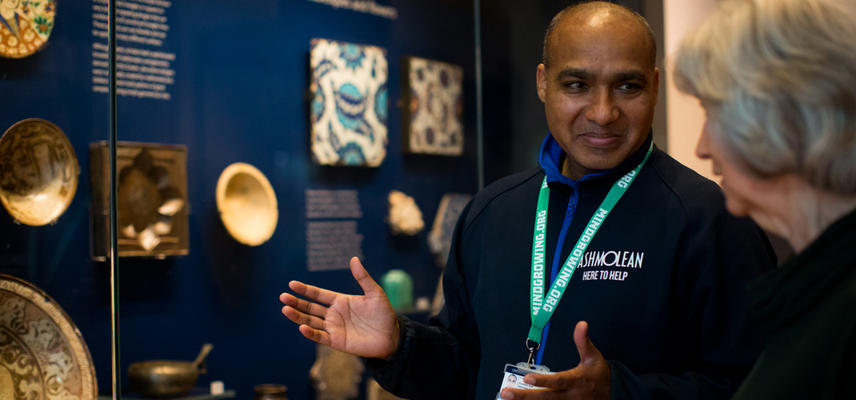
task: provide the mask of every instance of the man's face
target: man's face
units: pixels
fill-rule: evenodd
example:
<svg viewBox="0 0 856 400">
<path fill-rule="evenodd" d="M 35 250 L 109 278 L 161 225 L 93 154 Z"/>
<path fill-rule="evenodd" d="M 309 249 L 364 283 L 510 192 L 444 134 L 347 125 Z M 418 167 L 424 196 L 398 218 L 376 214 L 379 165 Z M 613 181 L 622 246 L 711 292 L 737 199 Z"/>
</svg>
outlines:
<svg viewBox="0 0 856 400">
<path fill-rule="evenodd" d="M 545 107 L 546 119 L 552 135 L 568 156 L 563 173 L 574 179 L 595 171 L 614 168 L 641 146 L 650 131 L 658 92 L 658 72 L 651 60 L 651 48 L 641 27 L 625 18 L 617 21 L 612 15 L 595 15 L 582 22 L 572 17 L 565 18 L 555 30 L 549 48 L 550 65 L 548 69 L 543 63 L 537 67 L 537 92 Z"/>
</svg>

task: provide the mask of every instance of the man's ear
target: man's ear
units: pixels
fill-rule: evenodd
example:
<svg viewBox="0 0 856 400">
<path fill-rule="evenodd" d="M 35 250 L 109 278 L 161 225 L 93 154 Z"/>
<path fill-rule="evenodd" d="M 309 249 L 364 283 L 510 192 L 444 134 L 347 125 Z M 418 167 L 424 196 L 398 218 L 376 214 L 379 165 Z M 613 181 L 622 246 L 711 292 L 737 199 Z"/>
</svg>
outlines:
<svg viewBox="0 0 856 400">
<path fill-rule="evenodd" d="M 545 103 L 547 88 L 547 76 L 546 69 L 545 65 L 542 63 L 537 66 L 536 75 L 536 87 L 538 96 L 541 101 Z"/>
</svg>

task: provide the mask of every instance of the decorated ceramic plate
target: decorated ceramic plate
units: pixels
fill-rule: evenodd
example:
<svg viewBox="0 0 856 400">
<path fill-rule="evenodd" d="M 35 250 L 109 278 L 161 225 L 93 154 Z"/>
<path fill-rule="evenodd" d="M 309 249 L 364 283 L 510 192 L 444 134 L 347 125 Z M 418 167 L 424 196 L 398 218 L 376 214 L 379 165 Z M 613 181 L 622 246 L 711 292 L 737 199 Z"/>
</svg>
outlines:
<svg viewBox="0 0 856 400">
<path fill-rule="evenodd" d="M 89 351 L 77 327 L 59 305 L 44 292 L 27 282 L 8 275 L 0 274 L 0 399 L 93 400 L 97 398 L 96 376 Z"/>
<path fill-rule="evenodd" d="M 74 149 L 61 129 L 52 123 L 43 119 L 33 118 L 20 121 L 11 126 L 0 139 L 0 201 L 15 220 L 26 225 L 38 226 L 52 223 L 64 213 L 74 197 L 78 183 L 79 167 Z"/>
<path fill-rule="evenodd" d="M 0 57 L 13 58 L 22 58 L 30 55 L 42 48 L 47 41 L 53 28 L 56 5 L 55 0 L 0 0 Z"/>
<path fill-rule="evenodd" d="M 257 246 L 267 241 L 273 234 L 277 224 L 278 216 L 277 200 L 273 188 L 263 173 L 249 163 L 231 163 L 221 174 L 216 185 L 216 203 L 222 221 L 230 235 L 240 243 L 251 246 Z"/>
</svg>

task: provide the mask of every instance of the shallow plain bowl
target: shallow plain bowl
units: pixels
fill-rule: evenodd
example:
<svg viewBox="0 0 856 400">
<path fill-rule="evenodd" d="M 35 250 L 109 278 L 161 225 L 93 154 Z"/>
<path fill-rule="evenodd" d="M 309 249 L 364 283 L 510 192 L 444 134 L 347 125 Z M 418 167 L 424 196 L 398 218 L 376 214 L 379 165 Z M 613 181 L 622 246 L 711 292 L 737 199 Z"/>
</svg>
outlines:
<svg viewBox="0 0 856 400">
<path fill-rule="evenodd" d="M 261 171 L 249 164 L 239 162 L 229 165 L 221 174 L 218 180 L 216 191 L 216 203 L 222 222 L 231 236 L 240 243 L 250 246 L 257 246 L 267 241 L 273 235 L 278 219 L 278 207 L 275 193 L 270 183 Z"/>
</svg>

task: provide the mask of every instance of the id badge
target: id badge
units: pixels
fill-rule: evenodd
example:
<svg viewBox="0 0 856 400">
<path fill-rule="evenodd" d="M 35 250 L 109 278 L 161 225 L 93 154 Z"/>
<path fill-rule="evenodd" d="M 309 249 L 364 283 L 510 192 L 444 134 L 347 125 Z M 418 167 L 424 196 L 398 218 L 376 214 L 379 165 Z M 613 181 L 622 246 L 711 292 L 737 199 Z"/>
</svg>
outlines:
<svg viewBox="0 0 856 400">
<path fill-rule="evenodd" d="M 502 390 L 506 388 L 529 389 L 539 388 L 540 387 L 528 384 L 523 381 L 524 376 L 530 373 L 547 374 L 551 373 L 548 367 L 541 365 L 530 366 L 527 362 L 522 362 L 515 364 L 505 364 L 502 382 L 496 397 L 497 400 L 501 400 L 500 394 Z"/>
</svg>

